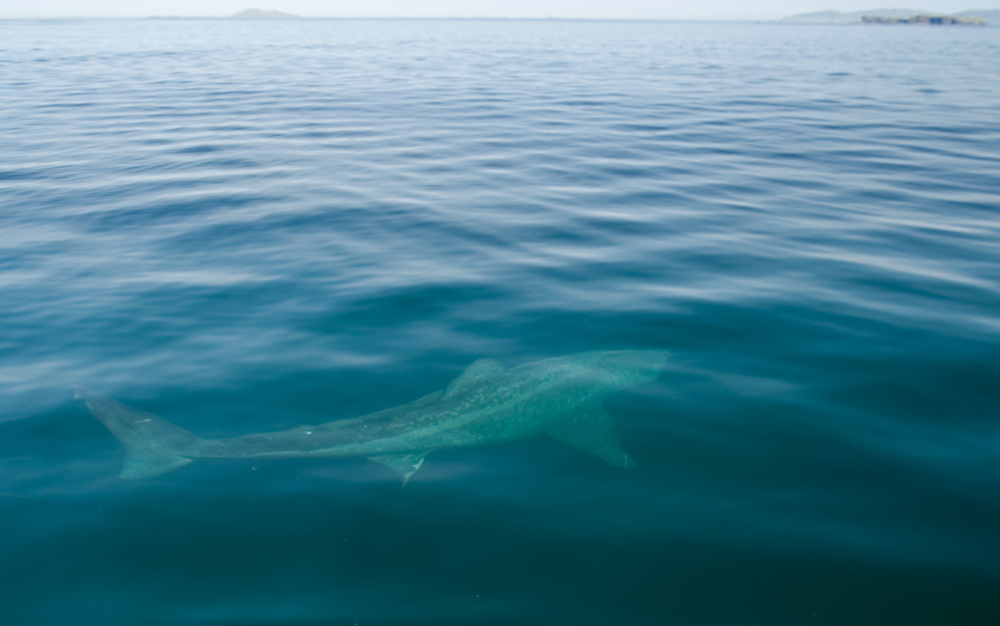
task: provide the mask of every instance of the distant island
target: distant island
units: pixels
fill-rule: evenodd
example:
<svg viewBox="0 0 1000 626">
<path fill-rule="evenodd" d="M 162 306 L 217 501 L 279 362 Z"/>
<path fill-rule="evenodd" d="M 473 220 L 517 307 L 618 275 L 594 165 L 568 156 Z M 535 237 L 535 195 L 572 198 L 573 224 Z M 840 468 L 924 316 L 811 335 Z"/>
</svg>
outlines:
<svg viewBox="0 0 1000 626">
<path fill-rule="evenodd" d="M 872 16 L 866 15 L 862 17 L 862 23 L 869 24 L 899 24 L 922 25 L 963 25 L 986 26 L 986 20 L 976 17 L 957 17 L 949 15 L 920 14 L 905 18 L 894 18 L 878 16 Z"/>
<path fill-rule="evenodd" d="M 922 10 L 904 9 L 875 9 L 851 12 L 843 12 L 831 10 L 794 15 L 781 19 L 785 23 L 816 24 L 898 24 L 921 25 L 987 25 L 1000 26 L 1000 9 L 963 11 L 952 15 L 938 14 Z"/>
<path fill-rule="evenodd" d="M 274 10 L 264 10 L 251 8 L 226 17 L 214 16 L 151 16 L 146 19 L 161 20 L 225 20 L 229 19 L 252 20 L 285 19 L 293 19 L 299 17 L 295 15 Z"/>
<path fill-rule="evenodd" d="M 230 18 L 235 19 L 280 19 L 295 18 L 299 16 L 274 10 L 263 10 L 255 8 L 251 8 L 232 15 Z"/>
</svg>

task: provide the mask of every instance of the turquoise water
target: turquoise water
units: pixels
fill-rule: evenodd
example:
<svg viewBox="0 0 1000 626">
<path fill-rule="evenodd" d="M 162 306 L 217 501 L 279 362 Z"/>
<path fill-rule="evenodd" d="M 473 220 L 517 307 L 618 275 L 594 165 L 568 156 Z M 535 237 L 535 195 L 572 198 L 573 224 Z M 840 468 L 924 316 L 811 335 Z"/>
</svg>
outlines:
<svg viewBox="0 0 1000 626">
<path fill-rule="evenodd" d="M 4 624 L 994 624 L 1000 608 L 1000 29 L 818 27 L 785 25 L 530 21 L 313 21 L 270 23 L 213 21 L 0 21 L 0 621 Z M 368 414 L 442 389 L 473 360 L 490 356 L 509 366 L 587 350 L 666 349 L 672 365 L 659 381 L 613 397 L 604 403 L 637 470 L 621 470 L 552 440 L 433 453 L 404 490 L 391 470 L 359 458 L 320 460 L 202 460 L 154 479 L 121 481 L 122 447 L 69 391 L 84 384 L 210 438 L 270 431 Z"/>
</svg>

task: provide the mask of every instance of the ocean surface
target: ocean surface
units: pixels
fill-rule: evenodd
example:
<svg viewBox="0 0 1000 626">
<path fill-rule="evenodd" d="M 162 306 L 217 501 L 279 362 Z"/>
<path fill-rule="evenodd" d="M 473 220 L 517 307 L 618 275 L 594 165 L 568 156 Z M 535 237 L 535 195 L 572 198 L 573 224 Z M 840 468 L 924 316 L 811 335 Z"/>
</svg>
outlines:
<svg viewBox="0 0 1000 626">
<path fill-rule="evenodd" d="M 983 625 L 1000 623 L 1000 29 L 559 21 L 307 20 L 267 22 L 180 20 L 81 21 L 0 21 L 0 624 L 13 625 L 502 625 Z M 393 471 L 364 459 L 202 460 L 153 479 L 119 479 L 124 450 L 69 389 L 83 384 L 209 438 L 265 432 L 365 415 L 442 389 L 472 361 L 487 356 L 510 366 L 581 351 L 665 349 L 671 364 L 660 379 L 604 402 L 637 469 L 625 471 L 550 438 L 433 453 L 404 489 Z"/>
</svg>

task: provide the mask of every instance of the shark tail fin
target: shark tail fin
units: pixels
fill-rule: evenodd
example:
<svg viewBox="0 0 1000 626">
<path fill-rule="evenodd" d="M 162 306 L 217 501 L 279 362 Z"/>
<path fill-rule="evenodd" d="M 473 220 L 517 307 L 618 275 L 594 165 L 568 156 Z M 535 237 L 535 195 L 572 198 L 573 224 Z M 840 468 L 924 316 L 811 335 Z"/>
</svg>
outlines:
<svg viewBox="0 0 1000 626">
<path fill-rule="evenodd" d="M 74 387 L 76 398 L 84 400 L 94 417 L 104 424 L 127 449 L 121 477 L 127 479 L 139 479 L 157 476 L 190 463 L 205 440 L 155 415 L 126 406 L 107 396 L 83 387 Z"/>
</svg>

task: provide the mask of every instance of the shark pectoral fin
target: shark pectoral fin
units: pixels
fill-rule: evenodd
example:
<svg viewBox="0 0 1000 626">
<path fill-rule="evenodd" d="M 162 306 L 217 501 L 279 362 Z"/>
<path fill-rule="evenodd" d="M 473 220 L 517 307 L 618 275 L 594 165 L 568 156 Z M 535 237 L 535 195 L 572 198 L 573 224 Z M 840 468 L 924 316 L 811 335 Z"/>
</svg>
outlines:
<svg viewBox="0 0 1000 626">
<path fill-rule="evenodd" d="M 613 418 L 602 409 L 599 408 L 593 411 L 579 415 L 550 429 L 547 434 L 553 438 L 596 455 L 613 466 L 624 468 L 635 468 L 635 462 L 621 450 L 614 428 Z"/>
<path fill-rule="evenodd" d="M 402 486 L 405 487 L 411 477 L 421 466 L 428 452 L 421 452 L 419 453 L 405 453 L 373 456 L 367 457 L 371 460 L 384 465 L 398 472 L 402 475 Z"/>
<path fill-rule="evenodd" d="M 444 394 L 445 399 L 477 383 L 488 379 L 505 371 L 504 367 L 499 361 L 484 358 L 476 361 L 469 365 L 463 373 L 449 384 Z"/>
</svg>

